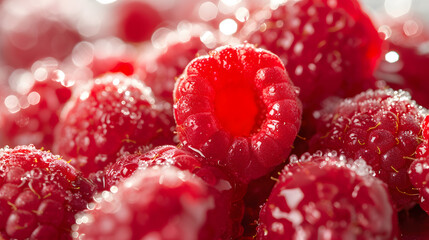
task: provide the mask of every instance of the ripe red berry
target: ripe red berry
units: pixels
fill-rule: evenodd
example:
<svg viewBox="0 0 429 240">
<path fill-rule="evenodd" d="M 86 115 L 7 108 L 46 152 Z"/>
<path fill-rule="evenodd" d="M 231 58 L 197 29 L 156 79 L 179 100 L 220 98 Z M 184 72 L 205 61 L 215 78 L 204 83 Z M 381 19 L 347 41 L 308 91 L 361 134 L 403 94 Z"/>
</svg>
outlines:
<svg viewBox="0 0 429 240">
<path fill-rule="evenodd" d="M 125 1 L 120 1 L 115 7 L 112 13 L 117 21 L 116 26 L 116 30 L 119 37 L 125 41 L 130 42 L 142 42 L 150 39 L 151 36 L 157 27 L 159 27 L 163 20 L 158 11 L 158 10 L 148 3 L 143 1 L 129 0 Z"/>
<path fill-rule="evenodd" d="M 12 149 L 8 148 L 0 149 L 0 162 L 1 166 L 0 185 L 0 230 L 3 238 L 8 239 L 71 239 L 70 230 L 75 221 L 74 215 L 78 212 L 84 210 L 92 198 L 94 186 L 69 164 L 58 156 L 45 151 L 39 150 L 31 146 L 20 146 Z"/>
<path fill-rule="evenodd" d="M 75 235 L 80 235 L 82 239 L 143 239 L 148 238 L 193 240 L 200 239 L 226 239 L 230 238 L 228 231 L 229 227 L 228 215 L 230 202 L 225 196 L 209 186 L 203 180 L 187 171 L 182 171 L 171 165 L 170 167 L 152 167 L 138 171 L 130 178 L 118 186 L 117 193 L 103 192 L 102 197 L 94 210 L 88 211 L 77 219 L 79 227 Z"/>
<path fill-rule="evenodd" d="M 82 171 L 86 176 L 103 169 L 109 164 L 115 162 L 118 157 L 127 153 L 133 153 L 138 150 L 143 152 L 159 145 L 168 144 L 174 144 L 172 126 L 173 119 L 163 112 L 162 106 L 156 104 L 149 88 L 143 85 L 139 80 L 127 77 L 122 74 L 107 74 L 82 87 L 70 101 L 69 105 L 65 108 L 56 131 L 54 146 L 55 152 L 71 160 L 71 164 Z"/>
<path fill-rule="evenodd" d="M 230 204 L 226 206 L 229 210 L 230 229 L 228 235 L 234 238 L 240 236 L 242 232 L 242 228 L 240 224 L 243 216 L 243 204 L 241 200 L 243 197 L 245 186 L 237 182 L 231 177 L 226 174 L 219 168 L 201 165 L 201 160 L 190 152 L 178 148 L 170 145 L 161 146 L 142 154 L 134 154 L 121 157 L 116 162 L 106 169 L 104 179 L 105 184 L 104 189 L 109 189 L 118 185 L 137 172 L 142 169 L 147 169 L 153 167 L 168 167 L 173 166 L 183 171 L 187 170 L 200 178 L 209 186 L 215 189 L 225 197 L 229 199 Z"/>
<path fill-rule="evenodd" d="M 379 178 L 387 184 L 393 200 L 398 210 L 411 207 L 417 202 L 417 195 L 410 182 L 407 172 L 411 162 L 415 159 L 416 149 L 421 140 L 421 124 L 427 111 L 412 101 L 409 94 L 403 91 L 394 91 L 390 89 L 375 91 L 369 90 L 349 99 L 340 100 L 335 104 L 330 105 L 319 113 L 317 133 L 311 138 L 310 146 L 313 151 L 328 149 L 334 150 L 353 159 L 363 158 L 373 169 Z"/>
<path fill-rule="evenodd" d="M 394 209 L 385 184 L 374 176 L 369 167 L 362 160 L 354 162 L 347 161 L 344 156 L 337 156 L 334 152 L 325 154 L 303 155 L 300 160 L 291 159 L 291 163 L 284 168 L 267 202 L 261 210 L 257 238 L 262 239 L 355 239 L 396 239 L 398 231 L 397 213 Z"/>
<path fill-rule="evenodd" d="M 224 166 L 244 182 L 263 176 L 287 158 L 301 123 L 301 104 L 297 97 L 295 88 L 289 79 L 283 65 L 277 56 L 265 50 L 257 49 L 252 45 L 247 44 L 233 47 L 229 46 L 218 48 L 206 56 L 194 59 L 187 67 L 183 75 L 178 79 L 174 93 L 175 103 L 175 117 L 179 139 L 186 147 L 199 151 L 205 158 L 206 163 Z"/>
<path fill-rule="evenodd" d="M 273 10 L 269 9 L 263 10 L 250 19 L 247 26 L 243 32 L 243 39 L 271 51 L 279 56 L 285 65 L 291 79 L 300 90 L 299 96 L 305 109 L 309 108 L 313 109 L 319 106 L 320 102 L 327 97 L 334 96 L 348 97 L 374 86 L 375 81 L 371 77 L 380 54 L 381 40 L 369 18 L 362 10 L 357 0 L 340 1 L 320 0 L 303 0 L 301 1 L 287 1 Z"/>
<path fill-rule="evenodd" d="M 64 105 L 71 96 L 72 90 L 65 73 L 58 67 L 59 63 L 55 60 L 50 58 L 38 61 L 33 64 L 32 72 L 24 70 L 16 70 L 10 77 L 11 87 L 14 91 L 5 96 L 2 108 L 6 110 L 5 112 L 1 129 L 5 136 L 5 144 L 12 146 L 32 144 L 39 148 L 51 149 L 53 144 L 54 130 L 59 121 L 60 112 Z"/>
</svg>

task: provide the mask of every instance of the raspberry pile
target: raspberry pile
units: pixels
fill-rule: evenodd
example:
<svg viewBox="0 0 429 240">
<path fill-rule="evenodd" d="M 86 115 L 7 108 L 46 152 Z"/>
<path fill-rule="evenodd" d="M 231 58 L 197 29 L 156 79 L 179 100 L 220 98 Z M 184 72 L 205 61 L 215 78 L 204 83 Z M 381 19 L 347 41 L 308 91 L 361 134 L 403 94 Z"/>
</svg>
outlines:
<svg viewBox="0 0 429 240">
<path fill-rule="evenodd" d="M 0 239 L 104 239 L 121 240 L 144 239 L 188 240 L 253 239 L 429 239 L 429 115 L 425 81 L 427 73 L 429 31 L 423 20 L 409 15 L 393 19 L 383 16 L 374 21 L 359 0 L 310 0 L 288 1 L 266 0 L 173 0 L 163 1 L 141 0 L 75 0 L 47 0 L 40 2 L 28 0 L 0 0 Z"/>
</svg>

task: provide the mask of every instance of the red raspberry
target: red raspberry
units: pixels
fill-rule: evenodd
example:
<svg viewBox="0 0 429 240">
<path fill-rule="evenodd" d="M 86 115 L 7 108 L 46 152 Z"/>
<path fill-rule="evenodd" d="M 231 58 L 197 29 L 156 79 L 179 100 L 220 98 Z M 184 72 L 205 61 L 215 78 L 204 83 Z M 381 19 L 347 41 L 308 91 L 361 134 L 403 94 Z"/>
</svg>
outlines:
<svg viewBox="0 0 429 240">
<path fill-rule="evenodd" d="M 311 139 L 310 146 L 313 151 L 319 149 L 332 149 L 353 159 L 363 158 L 373 169 L 379 178 L 387 184 L 393 200 L 398 210 L 413 206 L 417 201 L 416 192 L 410 183 L 407 171 L 411 163 L 415 158 L 416 149 L 421 140 L 421 124 L 427 111 L 412 101 L 409 94 L 404 91 L 394 91 L 390 89 L 375 91 L 369 90 L 352 98 L 343 100 L 329 106 L 322 111 L 317 113 L 319 124 L 316 135 Z"/>
<path fill-rule="evenodd" d="M 130 42 L 142 42 L 150 39 L 151 35 L 155 30 L 163 21 L 163 20 L 158 11 L 153 6 L 148 3 L 143 1 L 133 0 L 128 0 L 126 1 L 119 1 L 117 6 L 116 5 L 112 14 L 117 20 L 116 26 L 117 35 L 125 41 Z"/>
<path fill-rule="evenodd" d="M 429 116 L 426 116 L 422 124 L 422 138 L 423 142 L 418 146 L 415 154 L 416 160 L 412 162 L 409 168 L 408 173 L 412 184 L 419 192 L 418 196 L 421 208 L 429 213 L 429 187 L 428 183 L 429 179 L 429 126 Z"/>
<path fill-rule="evenodd" d="M 318 154 L 304 154 L 300 160 L 291 159 L 291 163 L 285 167 L 267 202 L 261 210 L 257 239 L 392 239 L 396 239 L 398 225 L 396 212 L 394 209 L 385 184 L 374 176 L 369 167 L 361 159 L 355 162 L 347 161 L 344 156 L 338 156 L 334 153 Z"/>
<path fill-rule="evenodd" d="M 57 60 L 51 59 L 44 59 L 33 64 L 32 72 L 24 70 L 16 70 L 11 74 L 10 79 L 11 86 L 14 91 L 5 97 L 4 106 L 1 107 L 6 109 L 1 130 L 5 135 L 5 142 L 10 146 L 33 144 L 39 148 L 51 149 L 53 142 L 54 134 L 53 130 L 59 121 L 60 111 L 66 102 L 71 96 L 71 87 L 67 81 L 67 77 L 63 71 L 59 69 Z"/>
<path fill-rule="evenodd" d="M 144 152 L 156 146 L 166 144 L 174 144 L 173 133 L 171 128 L 173 120 L 162 112 L 162 108 L 156 104 L 149 88 L 143 85 L 139 80 L 126 77 L 121 74 L 110 74 L 97 79 L 80 89 L 64 110 L 56 131 L 54 146 L 56 152 L 71 160 L 71 164 L 82 171 L 86 176 L 103 169 L 110 163 L 115 162 L 118 157 L 126 153 L 133 153 L 138 150 Z"/>
<path fill-rule="evenodd" d="M 429 30 L 424 28 L 423 23 L 414 18 L 406 18 L 408 19 L 398 22 L 388 18 L 390 25 L 382 25 L 379 29 L 387 34 L 386 39 L 387 48 L 383 53 L 383 57 L 376 72 L 376 77 L 387 82 L 388 86 L 397 89 L 403 89 L 409 91 L 416 102 L 425 107 L 429 107 L 429 99 L 427 95 L 429 88 L 427 84 L 427 72 L 426 68 L 429 64 L 429 52 L 425 50 L 429 39 Z"/>
<path fill-rule="evenodd" d="M 194 240 L 199 239 L 228 239 L 228 221 L 229 203 L 225 196 L 207 185 L 198 177 L 187 171 L 182 171 L 174 167 L 151 167 L 146 169 L 137 171 L 134 176 L 119 185 L 114 194 L 106 191 L 102 194 L 103 198 L 93 211 L 89 211 L 84 215 L 77 218 L 78 229 L 74 236 L 80 234 L 82 239 L 144 239 L 148 238 Z"/>
<path fill-rule="evenodd" d="M 170 145 L 164 145 L 156 148 L 143 154 L 136 154 L 125 156 L 120 158 L 112 165 L 106 169 L 104 181 L 106 186 L 102 189 L 111 189 L 111 187 L 119 184 L 134 174 L 137 170 L 150 168 L 157 166 L 173 166 L 182 170 L 186 170 L 195 174 L 206 182 L 210 186 L 216 189 L 224 195 L 231 199 L 232 203 L 231 208 L 230 216 L 231 226 L 231 236 L 240 236 L 242 232 L 242 228 L 240 224 L 243 216 L 243 204 L 242 200 L 245 188 L 242 184 L 238 183 L 232 178 L 226 175 L 222 170 L 215 167 L 205 166 L 201 166 L 201 161 L 190 152 L 178 148 Z"/>
<path fill-rule="evenodd" d="M 283 65 L 278 57 L 268 51 L 254 48 L 253 45 L 246 44 L 233 47 L 227 46 L 215 49 L 207 56 L 194 59 L 187 67 L 183 75 L 179 78 L 174 92 L 175 102 L 175 116 L 179 138 L 186 147 L 196 150 L 205 156 L 207 163 L 224 166 L 244 182 L 257 178 L 266 174 L 286 159 L 290 151 L 291 146 L 300 126 L 301 110 L 301 104 L 297 97 L 295 88 L 289 79 Z"/>
<path fill-rule="evenodd" d="M 137 73 L 144 83 L 153 90 L 155 97 L 162 99 L 173 104 L 173 91 L 176 80 L 183 72 L 188 63 L 197 56 L 207 54 L 210 49 L 215 47 L 217 43 L 214 33 L 206 26 L 193 24 L 184 29 L 173 31 L 164 29 L 165 32 L 160 33 L 160 37 L 154 39 L 153 44 L 155 48 L 151 50 L 143 52 L 139 59 L 137 69 Z M 183 42 L 182 39 L 189 39 Z M 201 39 L 204 39 L 204 43 Z"/>
<path fill-rule="evenodd" d="M 25 68 L 30 67 L 32 63 L 39 59 L 47 57 L 52 57 L 61 60 L 68 56 L 77 42 L 81 41 L 81 37 L 77 31 L 67 24 L 64 20 L 45 13 L 48 9 L 43 9 L 30 14 L 24 14 L 20 11 L 5 11 L 0 14 L 0 26 L 1 30 L 0 34 L 2 37 L 0 43 L 0 57 L 4 58 L 6 64 L 16 68 Z M 24 7 L 20 5 L 20 10 Z"/>
<path fill-rule="evenodd" d="M 362 10 L 357 0 L 338 1 L 322 0 L 303 0 L 301 1 L 287 1 L 273 10 L 267 9 L 255 14 L 255 17 L 248 21 L 248 25 L 243 31 L 244 39 L 263 48 L 270 50 L 281 58 L 286 67 L 291 79 L 300 90 L 299 97 L 304 105 L 304 109 L 317 107 L 323 99 L 332 95 L 344 97 L 348 97 L 374 86 L 375 82 L 372 77 L 373 71 L 380 54 L 381 40 L 369 18 Z"/>
<path fill-rule="evenodd" d="M 85 209 L 92 197 L 94 186 L 69 164 L 58 156 L 45 151 L 38 150 L 31 145 L 29 146 L 20 146 L 13 149 L 8 148 L 0 149 L 0 163 L 1 167 L 0 182 L 0 203 L 1 207 L 0 216 L 0 229 L 3 239 L 71 239 L 71 227 L 75 222 L 74 214 Z"/>
</svg>

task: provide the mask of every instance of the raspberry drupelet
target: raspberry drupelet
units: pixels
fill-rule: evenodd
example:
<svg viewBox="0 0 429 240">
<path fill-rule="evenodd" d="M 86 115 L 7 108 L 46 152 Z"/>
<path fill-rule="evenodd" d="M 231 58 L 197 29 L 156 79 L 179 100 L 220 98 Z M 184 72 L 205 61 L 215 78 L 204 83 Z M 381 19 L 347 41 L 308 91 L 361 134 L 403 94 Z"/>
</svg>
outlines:
<svg viewBox="0 0 429 240">
<path fill-rule="evenodd" d="M 87 203 L 91 202 L 95 187 L 92 183 L 82 177 L 78 171 L 58 156 L 46 151 L 39 150 L 31 146 L 19 146 L 12 149 L 7 147 L 0 150 L 0 165 L 1 169 L 0 180 L 0 226 L 2 239 L 71 239 L 71 227 L 75 222 L 75 214 L 87 208 Z"/>
<path fill-rule="evenodd" d="M 298 158 L 291 158 L 291 163 L 284 168 L 268 200 L 261 210 L 257 235 L 257 239 L 268 239 L 272 240 L 283 239 L 383 239 L 397 239 L 398 229 L 397 214 L 394 208 L 385 184 L 375 177 L 370 167 L 362 160 L 355 161 L 346 159 L 345 157 L 334 152 L 329 152 L 324 154 L 320 153 L 311 154 L 307 153 Z"/>
<path fill-rule="evenodd" d="M 150 89 L 136 79 L 127 77 L 122 74 L 108 74 L 94 80 L 77 91 L 63 111 L 55 133 L 54 148 L 55 152 L 71 160 L 71 164 L 83 172 L 85 176 L 104 169 L 109 164 L 115 162 L 119 156 L 137 151 L 144 152 L 157 146 L 167 144 L 174 144 L 174 135 L 172 129 L 174 120 L 167 114 L 163 112 L 163 108 L 155 102 Z"/>
<path fill-rule="evenodd" d="M 411 207 L 417 202 L 418 193 L 412 186 L 407 173 L 409 166 L 416 157 L 416 148 L 420 144 L 422 136 L 421 125 L 424 118 L 427 114 L 427 110 L 415 103 L 405 91 L 395 91 L 391 89 L 383 90 L 369 90 L 349 99 L 341 100 L 331 104 L 321 111 L 316 113 L 318 120 L 317 132 L 310 141 L 311 151 L 329 149 L 334 150 L 353 159 L 363 158 L 373 169 L 379 178 L 387 184 L 393 200 L 398 210 Z"/>
<path fill-rule="evenodd" d="M 242 33 L 242 39 L 271 51 L 279 56 L 285 65 L 291 79 L 300 90 L 299 96 L 305 109 L 316 109 L 322 100 L 330 96 L 350 97 L 366 89 L 374 87 L 375 81 L 372 75 L 381 51 L 381 39 L 368 16 L 363 11 L 357 0 L 349 0 L 345 1 L 339 0 L 302 0 L 300 1 L 281 1 L 283 4 L 262 10 L 251 18 Z"/>
<path fill-rule="evenodd" d="M 206 164 L 220 165 L 234 174 L 241 180 L 245 182 L 263 176 L 285 160 L 290 152 L 294 140 L 300 127 L 302 107 L 297 95 L 295 87 L 289 79 L 283 65 L 278 57 L 272 53 L 255 47 L 249 44 L 234 46 L 226 46 L 215 49 L 209 55 L 194 59 L 186 68 L 183 75 L 178 79 L 174 93 L 175 104 L 174 111 L 179 139 L 186 148 L 195 150 L 204 156 Z"/>
<path fill-rule="evenodd" d="M 228 231 L 229 227 L 228 215 L 230 202 L 225 196 L 205 183 L 202 179 L 188 171 L 183 171 L 173 166 L 151 167 L 136 171 L 134 175 L 126 180 L 117 187 L 114 194 L 105 191 L 93 210 L 88 211 L 77 218 L 78 229 L 74 236 L 80 239 L 119 239 L 123 240 L 140 239 L 149 239 L 153 238 L 170 240 L 229 239 Z"/>
</svg>

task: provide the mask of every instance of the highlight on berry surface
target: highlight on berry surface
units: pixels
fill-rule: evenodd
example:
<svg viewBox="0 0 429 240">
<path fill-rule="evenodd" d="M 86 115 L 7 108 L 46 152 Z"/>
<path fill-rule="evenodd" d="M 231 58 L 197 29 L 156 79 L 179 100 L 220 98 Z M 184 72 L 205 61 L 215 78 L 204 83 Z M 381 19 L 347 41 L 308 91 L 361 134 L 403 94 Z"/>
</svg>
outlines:
<svg viewBox="0 0 429 240">
<path fill-rule="evenodd" d="M 233 46 L 224 46 L 216 49 L 207 56 L 203 56 L 195 59 L 189 64 L 182 75 L 177 81 L 174 93 L 174 111 L 179 139 L 185 147 L 195 150 L 206 158 L 209 164 L 220 165 L 227 168 L 242 180 L 247 181 L 264 175 L 286 159 L 299 129 L 301 121 L 302 106 L 297 97 L 297 90 L 288 77 L 285 69 L 279 58 L 271 52 L 262 49 L 258 49 L 249 44 Z"/>
</svg>

